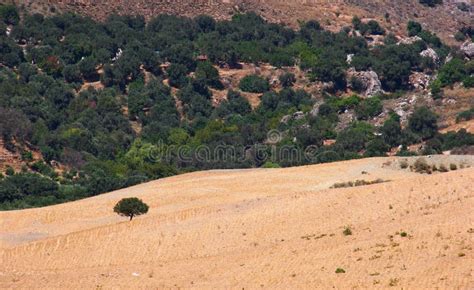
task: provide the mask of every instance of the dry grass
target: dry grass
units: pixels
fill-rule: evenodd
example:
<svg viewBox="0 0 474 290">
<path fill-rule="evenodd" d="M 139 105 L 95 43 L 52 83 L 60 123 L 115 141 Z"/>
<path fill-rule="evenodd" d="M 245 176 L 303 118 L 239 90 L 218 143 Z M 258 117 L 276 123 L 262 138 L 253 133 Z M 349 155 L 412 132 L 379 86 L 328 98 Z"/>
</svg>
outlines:
<svg viewBox="0 0 474 290">
<path fill-rule="evenodd" d="M 388 180 L 378 179 L 372 181 L 360 180 L 345 182 L 336 183 L 330 188 L 342 188 L 353 187 L 369 185 L 380 183 L 388 182 Z"/>
</svg>

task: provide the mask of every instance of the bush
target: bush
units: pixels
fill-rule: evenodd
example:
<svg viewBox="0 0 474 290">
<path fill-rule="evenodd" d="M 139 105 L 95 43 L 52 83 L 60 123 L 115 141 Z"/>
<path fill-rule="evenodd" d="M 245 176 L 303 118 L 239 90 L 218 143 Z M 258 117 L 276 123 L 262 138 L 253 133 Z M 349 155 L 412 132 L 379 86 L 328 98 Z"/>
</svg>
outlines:
<svg viewBox="0 0 474 290">
<path fill-rule="evenodd" d="M 471 109 L 458 113 L 457 117 L 456 118 L 456 122 L 458 123 L 464 121 L 468 121 L 474 118 L 474 108 L 471 108 Z"/>
<path fill-rule="evenodd" d="M 352 231 L 350 227 L 347 226 L 343 231 L 343 233 L 345 236 L 352 235 Z"/>
<path fill-rule="evenodd" d="M 466 76 L 463 80 L 463 86 L 466 88 L 473 88 L 474 86 L 474 76 Z"/>
<path fill-rule="evenodd" d="M 370 20 L 367 24 L 369 28 L 368 30 L 370 34 L 375 35 L 383 35 L 385 34 L 385 30 L 380 26 L 378 22 L 374 20 Z"/>
<path fill-rule="evenodd" d="M 294 74 L 292 73 L 285 73 L 279 76 L 279 80 L 282 86 L 286 88 L 289 87 L 294 86 L 292 85 L 296 82 L 296 78 Z"/>
<path fill-rule="evenodd" d="M 411 131 L 419 135 L 423 139 L 427 139 L 431 138 L 436 134 L 438 130 L 437 121 L 437 116 L 426 107 L 421 107 L 416 110 L 409 118 L 409 127 Z"/>
<path fill-rule="evenodd" d="M 457 165 L 453 163 L 451 163 L 450 166 L 450 170 L 454 170 L 452 171 L 457 170 Z"/>
<path fill-rule="evenodd" d="M 64 67 L 63 72 L 64 77 L 67 82 L 72 83 L 77 82 L 81 82 L 82 80 L 81 71 L 80 71 L 78 66 L 76 65 L 68 65 Z"/>
<path fill-rule="evenodd" d="M 181 88 L 185 86 L 188 82 L 187 71 L 187 67 L 181 64 L 173 64 L 168 68 L 167 72 L 169 79 L 169 85 L 173 87 Z"/>
<path fill-rule="evenodd" d="M 277 163 L 272 162 L 268 161 L 266 162 L 262 165 L 262 168 L 280 168 L 281 166 Z"/>
<path fill-rule="evenodd" d="M 457 6 L 458 9 L 464 12 L 470 12 L 470 5 L 464 2 L 460 2 L 462 3 L 458 3 Z"/>
<path fill-rule="evenodd" d="M 462 42 L 466 40 L 466 37 L 462 32 L 458 31 L 454 36 L 455 40 L 459 42 Z"/>
<path fill-rule="evenodd" d="M 0 3 L 0 20 L 4 22 L 5 24 L 10 25 L 15 25 L 19 23 L 20 19 L 18 11 L 16 6 L 12 5 L 1 5 Z"/>
<path fill-rule="evenodd" d="M 443 3 L 443 1 L 441 0 L 419 0 L 419 3 L 426 6 L 430 7 L 434 7 Z"/>
<path fill-rule="evenodd" d="M 415 172 L 420 173 L 426 173 L 431 174 L 431 168 L 428 164 L 426 160 L 424 158 L 420 158 L 416 160 L 414 164 L 414 168 Z"/>
<path fill-rule="evenodd" d="M 6 169 L 5 174 L 8 176 L 13 176 L 15 174 L 15 170 L 10 166 L 7 166 Z"/>
<path fill-rule="evenodd" d="M 210 62 L 206 61 L 207 62 L 202 62 L 198 63 L 195 75 L 196 80 L 200 80 L 204 82 L 209 86 L 218 89 L 223 89 L 223 85 L 220 80 L 219 77 L 219 73 L 218 71 Z"/>
<path fill-rule="evenodd" d="M 418 35 L 423 29 L 422 28 L 421 24 L 415 21 L 411 21 L 410 19 L 407 26 L 408 34 L 410 37 Z"/>
<path fill-rule="evenodd" d="M 440 82 L 443 87 L 449 85 L 462 81 L 467 75 L 465 66 L 463 60 L 462 60 L 458 58 L 454 58 L 449 62 L 442 66 L 440 70 L 437 78 Z"/>
<path fill-rule="evenodd" d="M 388 181 L 381 179 L 377 179 L 372 181 L 358 180 L 354 181 L 356 182 L 351 181 L 347 182 L 336 183 L 330 188 L 340 188 L 355 187 L 369 185 L 381 183 L 388 182 Z"/>
<path fill-rule="evenodd" d="M 351 76 L 350 83 L 352 88 L 355 92 L 360 93 L 364 91 L 365 90 L 365 86 L 363 82 L 358 78 L 353 76 L 352 78 Z"/>
<path fill-rule="evenodd" d="M 345 270 L 341 268 L 337 268 L 335 272 L 335 273 L 339 274 L 342 273 L 346 273 L 346 271 Z"/>
<path fill-rule="evenodd" d="M 133 198 L 125 198 L 121 200 L 116 204 L 113 211 L 122 216 L 126 216 L 130 218 L 130 220 L 132 220 L 134 216 L 142 215 L 147 213 L 149 209 L 149 206 L 142 201 L 142 200 L 135 197 L 131 197 Z"/>
<path fill-rule="evenodd" d="M 31 151 L 25 151 L 21 153 L 21 157 L 22 161 L 26 161 L 29 162 L 33 160 L 33 155 Z"/>
<path fill-rule="evenodd" d="M 406 160 L 402 160 L 401 162 L 400 160 L 400 167 L 401 169 L 405 169 L 408 168 L 409 165 L 407 161 Z"/>
<path fill-rule="evenodd" d="M 438 99 L 442 98 L 443 94 L 442 85 L 441 81 L 439 79 L 435 79 L 430 85 L 430 88 L 433 99 Z"/>
<path fill-rule="evenodd" d="M 357 117 L 360 120 L 367 120 L 378 115 L 382 112 L 383 108 L 383 106 L 381 100 L 377 97 L 374 97 L 363 100 L 359 105 L 355 109 Z"/>
<path fill-rule="evenodd" d="M 242 91 L 246 92 L 257 93 L 263 93 L 269 90 L 270 88 L 268 81 L 265 79 L 256 75 L 248 75 L 246 76 L 240 80 L 239 87 Z"/>
</svg>

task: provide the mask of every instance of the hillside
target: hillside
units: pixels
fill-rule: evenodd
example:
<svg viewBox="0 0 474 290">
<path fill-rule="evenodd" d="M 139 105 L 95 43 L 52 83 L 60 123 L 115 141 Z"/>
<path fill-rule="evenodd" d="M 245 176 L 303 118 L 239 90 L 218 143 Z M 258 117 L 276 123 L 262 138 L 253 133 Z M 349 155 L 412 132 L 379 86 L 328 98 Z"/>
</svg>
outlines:
<svg viewBox="0 0 474 290">
<path fill-rule="evenodd" d="M 194 16 L 202 14 L 211 15 L 217 19 L 228 19 L 237 12 L 256 12 L 269 21 L 297 26 L 298 21 L 315 19 L 331 30 L 337 30 L 349 24 L 354 15 L 367 19 L 375 19 L 382 22 L 384 27 L 397 34 L 404 35 L 407 20 L 415 19 L 427 28 L 439 34 L 444 41 L 454 43 L 453 35 L 462 27 L 472 25 L 469 12 L 458 9 L 458 3 L 463 2 L 469 4 L 469 1 L 458 0 L 452 1 L 444 1 L 443 5 L 432 8 L 421 5 L 418 0 L 353 1 L 348 1 L 292 0 L 288 1 L 270 0 L 263 1 L 249 0 L 217 0 L 211 1 L 203 0 L 147 1 L 141 0 L 137 1 L 83 0 L 68 0 L 64 1 L 52 0 L 1 0 L 0 3 L 14 3 L 25 8 L 30 13 L 53 14 L 59 12 L 70 11 L 91 16 L 96 19 L 103 20 L 112 13 L 144 15 L 147 20 L 160 13 L 175 14 L 185 16 Z"/>
<path fill-rule="evenodd" d="M 65 288 L 69 289 L 112 288 L 204 288 L 313 288 L 385 287 L 393 286 L 407 288 L 468 288 L 474 285 L 472 268 L 473 202 L 474 168 L 467 168 L 452 172 L 424 175 L 400 169 L 401 158 L 373 158 L 335 163 L 283 169 L 260 169 L 198 172 L 163 179 L 83 200 L 49 207 L 0 213 L 1 228 L 0 239 L 0 284 L 2 288 Z M 136 195 L 150 205 L 150 212 L 130 222 L 113 214 L 112 207 L 120 198 Z M 474 166 L 474 158 L 466 156 L 432 156 L 428 162 Z M 334 183 L 361 180 L 371 181 L 379 178 L 391 181 L 361 187 L 329 189 Z M 343 235 L 344 227 L 350 227 L 352 235 Z M 345 273 L 335 274 L 337 268 L 345 269 Z"/>
<path fill-rule="evenodd" d="M 327 26 L 325 20 L 303 22 L 297 29 L 267 21 L 272 19 L 252 13 L 236 13 L 230 21 L 217 21 L 208 14 L 192 18 L 161 14 L 153 14 L 113 16 L 102 22 L 73 13 L 40 15 L 29 5 L 0 5 L 0 161 L 0 210 L 7 210 L 45 206 L 79 199 L 186 172 L 213 169 L 286 167 L 369 157 L 423 155 L 451 152 L 463 154 L 473 151 L 474 135 L 465 123 L 474 118 L 474 44 L 468 40 L 459 48 L 446 45 L 422 23 L 411 21 L 406 29 L 410 37 L 395 35 L 383 28 L 390 17 L 378 21 L 365 17 L 346 17 L 351 25 L 339 31 Z M 457 38 L 471 38 L 472 30 L 466 29 Z M 87 1 L 81 1 L 89 12 Z M 187 9 L 197 14 L 200 9 Z M 283 11 L 298 11 L 287 7 Z M 134 12 L 133 6 L 125 12 Z"/>
</svg>

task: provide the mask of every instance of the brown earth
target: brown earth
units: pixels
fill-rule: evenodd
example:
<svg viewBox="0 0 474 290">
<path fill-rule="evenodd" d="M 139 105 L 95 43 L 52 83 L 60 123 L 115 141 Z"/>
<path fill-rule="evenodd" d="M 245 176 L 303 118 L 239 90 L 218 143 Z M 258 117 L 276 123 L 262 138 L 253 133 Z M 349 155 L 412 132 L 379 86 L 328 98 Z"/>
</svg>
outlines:
<svg viewBox="0 0 474 290">
<path fill-rule="evenodd" d="M 456 8 L 456 2 L 463 2 L 462 0 L 456 1 L 445 0 L 443 5 L 431 8 L 421 5 L 418 0 L 338 1 L 316 0 L 292 0 L 288 1 L 274 0 L 174 0 L 169 1 L 155 0 L 150 1 L 144 0 L 129 1 L 125 0 L 0 0 L 0 3 L 15 3 L 32 13 L 53 14 L 58 12 L 71 11 L 91 16 L 100 20 L 105 20 L 111 13 L 124 14 L 136 14 L 143 15 L 147 20 L 160 13 L 174 14 L 192 17 L 201 14 L 207 14 L 219 19 L 228 19 L 234 14 L 240 12 L 254 11 L 270 22 L 282 23 L 295 27 L 299 26 L 297 21 L 315 19 L 320 21 L 323 26 L 331 30 L 338 30 L 342 27 L 350 24 L 352 17 L 356 15 L 365 20 L 376 19 L 387 29 L 397 34 L 405 34 L 407 20 L 414 19 L 421 23 L 427 28 L 439 34 L 441 38 L 449 43 L 455 43 L 453 36 L 460 27 L 472 25 L 472 19 L 469 12 L 464 12 Z"/>
<path fill-rule="evenodd" d="M 395 286 L 399 288 L 472 288 L 474 284 L 473 270 L 474 200 L 474 167 L 444 173 L 423 175 L 400 169 L 401 158 L 373 158 L 328 164 L 282 169 L 221 170 L 193 173 L 167 178 L 75 202 L 42 208 L 5 212 L 0 212 L 0 288 L 52 288 L 75 289 L 108 288 L 309 288 L 359 288 Z M 112 208 L 119 199 L 135 195 L 150 205 L 150 213 L 130 221 L 114 214 Z M 380 178 L 389 182 L 351 188 L 329 189 L 334 183 L 361 180 L 371 181 Z M 427 161 L 450 162 L 474 166 L 474 156 L 434 156 Z M 343 235 L 344 227 L 351 227 L 352 235 Z M 345 273 L 335 274 L 337 268 L 345 269 Z"/>
</svg>

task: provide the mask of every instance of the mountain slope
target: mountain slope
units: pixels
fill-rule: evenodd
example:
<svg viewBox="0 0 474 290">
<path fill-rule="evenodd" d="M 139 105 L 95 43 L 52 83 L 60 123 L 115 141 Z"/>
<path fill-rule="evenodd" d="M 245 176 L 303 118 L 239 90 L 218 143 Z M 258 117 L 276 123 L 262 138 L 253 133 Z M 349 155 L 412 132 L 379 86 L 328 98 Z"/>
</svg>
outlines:
<svg viewBox="0 0 474 290">
<path fill-rule="evenodd" d="M 195 16 L 201 14 L 209 14 L 218 19 L 227 19 L 237 12 L 255 11 L 271 22 L 285 23 L 296 26 L 299 20 L 317 19 L 324 26 L 335 30 L 349 24 L 354 15 L 364 18 L 376 18 L 388 29 L 393 32 L 404 34 L 407 21 L 413 19 L 423 24 L 426 28 L 439 34 L 442 39 L 447 42 L 454 42 L 453 36 L 460 27 L 472 25 L 472 19 L 469 12 L 463 11 L 457 8 L 457 3 L 466 1 L 444 1 L 443 5 L 432 8 L 421 5 L 418 0 L 348 1 L 294 0 L 287 1 L 273 0 L 262 1 L 250 0 L 204 0 L 146 1 L 142 0 L 134 1 L 121 0 L 117 1 L 103 0 L 67 0 L 63 1 L 53 0 L 0 0 L 0 3 L 15 3 L 31 13 L 38 12 L 44 14 L 50 14 L 58 12 L 71 11 L 87 15 L 103 20 L 111 13 L 144 15 L 148 19 L 160 13 L 176 14 L 186 16 Z"/>
<path fill-rule="evenodd" d="M 0 213 L 2 233 L 0 283 L 4 287 L 38 288 L 43 287 L 77 288 L 108 287 L 132 288 L 169 287 L 261 287 L 268 288 L 325 287 L 356 287 L 391 286 L 419 288 L 448 287 L 468 287 L 474 284 L 472 271 L 473 197 L 474 168 L 428 176 L 399 169 L 400 158 L 374 158 L 329 164 L 284 169 L 266 170 L 259 169 L 200 172 L 168 178 L 80 201 L 43 208 Z M 151 206 L 151 212 L 130 222 L 113 214 L 112 207 L 119 199 L 128 196 L 138 196 Z M 335 182 L 361 180 L 374 180 L 378 178 L 392 181 L 373 185 L 350 188 L 329 189 Z M 474 157 L 444 157 L 429 159 L 446 164 L 463 159 L 466 164 L 473 164 Z M 342 232 L 348 225 L 354 234 L 345 236 Z M 335 268 L 343 268 L 347 273 L 336 275 Z M 407 237 L 400 236 L 402 231 L 407 233 Z"/>
</svg>

